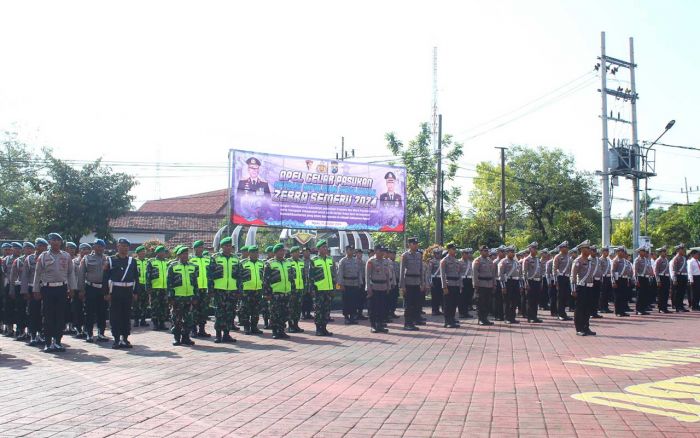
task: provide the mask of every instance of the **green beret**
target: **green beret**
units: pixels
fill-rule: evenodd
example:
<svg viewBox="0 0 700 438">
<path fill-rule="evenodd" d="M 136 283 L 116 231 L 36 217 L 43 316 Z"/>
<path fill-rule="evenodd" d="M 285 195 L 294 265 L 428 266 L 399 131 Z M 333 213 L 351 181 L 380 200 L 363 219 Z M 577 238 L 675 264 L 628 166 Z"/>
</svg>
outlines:
<svg viewBox="0 0 700 438">
<path fill-rule="evenodd" d="M 322 239 L 318 241 L 316 245 L 316 248 L 320 248 L 325 245 L 327 245 L 327 241 L 323 239 Z"/>
<path fill-rule="evenodd" d="M 220 246 L 226 245 L 229 244 L 229 245 L 232 244 L 232 238 L 230 237 L 226 237 L 220 240 Z"/>
<path fill-rule="evenodd" d="M 268 245 L 265 249 L 265 252 L 273 252 L 273 247 L 271 244 L 269 247 Z"/>
<path fill-rule="evenodd" d="M 291 253 L 300 251 L 300 247 L 298 246 L 292 246 L 290 249 L 290 251 Z"/>
<path fill-rule="evenodd" d="M 257 245 L 250 245 L 252 246 L 248 246 L 247 249 L 248 252 L 258 252 L 259 249 Z"/>
<path fill-rule="evenodd" d="M 204 250 L 202 254 L 204 256 L 208 256 L 210 255 L 209 251 L 205 250 Z"/>
<path fill-rule="evenodd" d="M 247 246 L 242 246 L 240 249 L 241 252 L 248 252 L 249 250 L 249 246 L 245 245 Z"/>
<path fill-rule="evenodd" d="M 192 246 L 193 250 L 195 248 L 201 247 L 199 246 L 204 246 L 204 242 L 202 240 L 198 240 L 194 242 Z"/>
<path fill-rule="evenodd" d="M 182 253 L 190 251 L 189 250 L 189 248 L 185 246 L 181 246 L 176 250 L 176 254 L 179 255 L 183 254 Z"/>
<path fill-rule="evenodd" d="M 141 246 L 136 247 L 134 251 L 136 253 L 140 252 L 141 251 L 145 251 L 146 249 L 143 245 L 139 245 Z"/>
<path fill-rule="evenodd" d="M 280 249 L 284 249 L 284 245 L 282 243 L 278 243 L 272 247 L 272 251 L 275 252 L 279 251 Z"/>
<path fill-rule="evenodd" d="M 156 254 L 162 251 L 166 251 L 166 250 L 165 246 L 161 245 L 160 245 L 155 248 L 154 253 L 156 253 Z"/>
</svg>

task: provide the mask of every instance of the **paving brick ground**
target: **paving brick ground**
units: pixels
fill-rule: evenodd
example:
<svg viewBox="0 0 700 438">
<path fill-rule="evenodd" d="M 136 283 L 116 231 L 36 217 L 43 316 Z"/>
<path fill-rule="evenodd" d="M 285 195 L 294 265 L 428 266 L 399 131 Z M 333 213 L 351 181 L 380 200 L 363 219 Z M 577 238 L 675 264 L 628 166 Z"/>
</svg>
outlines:
<svg viewBox="0 0 700 438">
<path fill-rule="evenodd" d="M 273 341 L 268 331 L 263 337 L 238 335 L 237 345 L 218 345 L 209 340 L 198 340 L 195 347 L 172 347 L 170 335 L 139 328 L 132 337 L 133 351 L 113 351 L 107 344 L 95 345 L 68 338 L 64 343 L 69 352 L 51 356 L 4 337 L 0 338 L 0 437 L 142 436 L 151 437 L 169 436 L 360 437 L 378 436 L 493 437 L 623 437 L 700 436 L 700 423 L 681 422 L 672 418 L 587 403 L 571 398 L 572 394 L 589 391 L 621 391 L 629 385 L 697 374 L 698 364 L 630 371 L 586 366 L 564 362 L 592 357 L 683 347 L 700 347 L 700 319 L 697 313 L 621 318 L 609 317 L 592 323 L 598 337 L 576 337 L 571 322 L 558 322 L 543 314 L 545 324 L 533 325 L 478 327 L 473 320 L 464 321 L 461 329 L 443 329 L 440 318 L 430 317 L 431 322 L 418 333 L 400 331 L 398 324 L 391 324 L 389 335 L 370 335 L 367 325 L 350 326 L 334 323 L 328 326 L 336 335 L 329 339 L 311 335 L 312 324 L 302 323 L 307 332 L 286 341 Z"/>
</svg>

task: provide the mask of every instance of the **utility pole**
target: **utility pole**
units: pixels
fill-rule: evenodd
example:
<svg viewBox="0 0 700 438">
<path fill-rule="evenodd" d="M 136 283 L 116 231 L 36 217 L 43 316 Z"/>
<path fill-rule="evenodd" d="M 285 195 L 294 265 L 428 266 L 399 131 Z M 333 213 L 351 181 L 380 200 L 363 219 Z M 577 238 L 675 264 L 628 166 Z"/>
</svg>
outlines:
<svg viewBox="0 0 700 438">
<path fill-rule="evenodd" d="M 689 199 L 689 191 L 687 181 L 687 177 L 684 177 L 685 185 L 686 203 L 686 205 L 688 205 L 690 204 Z"/>
<path fill-rule="evenodd" d="M 500 149 L 501 161 L 501 212 L 500 216 L 501 228 L 501 235 L 502 241 L 505 245 L 506 239 L 506 195 L 505 172 L 505 150 L 508 148 L 502 147 L 496 147 L 496 149 Z"/>
<path fill-rule="evenodd" d="M 636 153 L 634 158 L 635 169 L 640 170 L 640 150 L 638 138 L 636 102 L 637 98 L 635 75 L 635 70 L 636 66 L 634 60 L 633 38 L 631 36 L 629 39 L 630 75 L 630 85 L 632 97 L 630 101 L 631 106 L 632 144 L 633 149 Z M 640 235 L 640 211 L 639 184 L 641 175 L 637 174 L 632 178 L 633 190 L 633 247 L 640 245 L 639 239 Z"/>
<path fill-rule="evenodd" d="M 609 177 L 609 162 L 608 147 L 609 143 L 608 136 L 607 103 L 607 95 L 605 91 L 607 89 L 606 78 L 606 73 L 605 32 L 601 32 L 601 52 L 600 61 L 602 112 L 601 116 L 602 124 L 602 224 L 602 246 L 610 246 L 611 207 Z"/>
<path fill-rule="evenodd" d="M 629 61 L 618 59 L 607 55 L 605 51 L 605 32 L 601 32 L 601 55 L 595 69 L 601 73 L 602 111 L 601 115 L 603 135 L 603 165 L 602 174 L 603 198 L 602 241 L 605 246 L 610 244 L 610 216 L 611 202 L 609 182 L 610 177 L 624 176 L 632 181 L 633 199 L 633 246 L 637 247 L 640 243 L 640 180 L 655 176 L 655 160 L 653 156 L 649 161 L 649 154 L 651 147 L 645 149 L 643 155 L 639 144 L 638 133 L 636 103 L 639 97 L 636 90 L 635 70 L 637 66 L 634 61 L 633 38 L 629 38 Z M 612 96 L 617 99 L 630 104 L 630 120 L 623 120 L 618 113 L 617 117 L 608 114 L 607 103 L 607 96 Z M 608 138 L 608 125 L 610 121 L 618 123 L 628 124 L 631 128 L 631 138 L 628 144 L 627 139 L 610 142 Z M 614 75 L 618 72 L 620 68 L 629 69 L 630 81 L 630 89 L 624 89 L 620 86 L 616 89 L 607 88 L 606 77 L 608 73 Z M 611 161 L 616 161 L 615 167 L 611 168 Z M 617 160 L 609 160 L 611 153 Z"/>
<path fill-rule="evenodd" d="M 436 206 L 435 210 L 436 216 L 436 230 L 435 239 L 437 244 L 442 245 L 443 243 L 443 228 L 442 205 L 442 188 L 443 190 L 442 181 L 442 154 L 441 150 L 442 146 L 442 117 L 441 113 L 438 117 L 438 133 L 436 157 L 437 161 L 437 166 L 436 197 Z"/>
</svg>

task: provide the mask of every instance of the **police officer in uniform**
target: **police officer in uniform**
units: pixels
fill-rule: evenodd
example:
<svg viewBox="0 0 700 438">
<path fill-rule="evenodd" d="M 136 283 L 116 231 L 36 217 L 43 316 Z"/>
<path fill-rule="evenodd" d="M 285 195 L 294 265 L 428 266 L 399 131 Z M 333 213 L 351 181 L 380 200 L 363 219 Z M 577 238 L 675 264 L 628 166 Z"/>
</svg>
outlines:
<svg viewBox="0 0 700 438">
<path fill-rule="evenodd" d="M 539 243 L 533 241 L 528 247 L 529 253 L 522 261 L 522 269 L 524 280 L 524 286 L 526 293 L 526 301 L 527 305 L 526 310 L 527 319 L 529 323 L 542 323 L 537 314 L 539 308 L 538 303 L 540 292 L 542 272 L 542 268 L 540 260 L 537 256 L 538 252 L 537 248 Z"/>
<path fill-rule="evenodd" d="M 357 324 L 356 315 L 358 306 L 359 294 L 359 289 L 362 283 L 361 277 L 362 273 L 360 262 L 355 255 L 354 248 L 351 244 L 345 247 L 346 255 L 338 262 L 338 289 L 342 292 L 343 314 L 345 320 L 345 324 Z"/>
<path fill-rule="evenodd" d="M 71 256 L 61 249 L 62 237 L 56 233 L 49 233 L 48 238 L 51 250 L 41 253 L 37 260 L 33 286 L 33 290 L 41 292 L 43 299 L 43 315 L 45 339 L 45 352 L 61 352 L 65 350 L 61 343 L 64 328 L 65 302 L 69 290 L 77 289 L 74 268 Z"/>
<path fill-rule="evenodd" d="M 501 288 L 503 296 L 504 310 L 504 322 L 507 324 L 515 324 L 519 323 L 516 319 L 516 310 L 520 296 L 520 291 L 524 282 L 522 278 L 521 267 L 519 261 L 515 259 L 515 247 L 509 245 L 506 249 L 506 257 L 501 260 L 498 265 L 498 280 L 501 284 Z"/>
<path fill-rule="evenodd" d="M 591 318 L 599 319 L 604 317 L 598 313 L 598 305 L 600 301 L 602 288 L 603 270 L 602 264 L 597 252 L 597 248 L 594 244 L 589 247 L 589 258 L 592 268 L 593 287 L 592 291 L 595 301 L 591 309 Z"/>
<path fill-rule="evenodd" d="M 130 241 L 120 237 L 117 241 L 117 254 L 106 258 L 104 265 L 104 272 L 102 280 L 102 290 L 105 294 L 105 298 L 110 302 L 110 322 L 113 338 L 113 349 L 133 347 L 128 339 L 131 327 L 131 318 L 132 300 L 136 298 L 136 287 L 139 277 L 138 268 L 134 258 L 129 256 Z M 100 245 L 96 240 L 93 247 L 96 252 Z M 86 275 L 86 281 L 90 282 L 90 277 Z"/>
<path fill-rule="evenodd" d="M 443 289 L 444 317 L 444 328 L 458 328 L 459 326 L 455 317 L 457 304 L 462 284 L 460 274 L 461 268 L 456 256 L 456 245 L 453 243 L 448 243 L 446 247 L 448 252 L 447 256 L 442 259 L 440 263 L 440 275 Z"/>
<path fill-rule="evenodd" d="M 686 254 L 686 250 L 685 245 L 682 243 L 673 248 L 676 252 L 670 263 L 670 271 L 673 293 L 672 303 L 676 312 L 688 312 L 688 309 L 685 308 L 684 301 L 688 287 L 688 276 Z"/>
<path fill-rule="evenodd" d="M 571 270 L 572 294 L 576 300 L 576 306 L 574 314 L 574 322 L 577 336 L 591 336 L 597 334 L 590 330 L 590 319 L 593 307 L 596 305 L 596 298 L 593 291 L 593 267 L 589 259 L 590 253 L 590 242 L 587 240 L 576 246 L 581 253 L 572 264 Z"/>
<path fill-rule="evenodd" d="M 409 249 L 401 255 L 399 274 L 399 280 L 400 292 L 404 302 L 404 330 L 415 331 L 419 329 L 415 326 L 420 322 L 421 302 L 421 296 L 426 287 L 424 266 L 422 260 L 422 256 L 418 251 L 418 237 L 410 237 L 407 241 Z"/>
<path fill-rule="evenodd" d="M 13 268 L 16 264 L 15 261 L 22 256 L 22 244 L 18 242 L 11 242 L 11 254 L 5 258 L 6 279 L 5 306 L 4 305 L 5 313 L 5 336 L 14 337 L 15 333 L 14 326 L 17 321 L 16 308 L 16 300 L 20 298 L 16 296 L 15 288 L 16 286 L 12 278 L 13 276 Z"/>
<path fill-rule="evenodd" d="M 394 193 L 394 189 L 396 178 L 394 173 L 390 171 L 385 174 L 385 183 L 387 188 L 387 192 L 381 194 L 379 199 L 381 207 L 388 208 L 402 208 L 402 199 L 400 195 L 396 193 Z"/>
<path fill-rule="evenodd" d="M 302 298 L 302 319 L 306 320 L 313 319 L 311 312 L 313 309 L 313 300 L 311 283 L 308 279 L 309 272 L 311 267 L 311 252 L 307 245 L 303 250 L 303 254 L 304 271 L 303 276 L 305 283 L 305 289 Z M 361 315 L 362 310 L 360 307 L 359 311 Z"/>
<path fill-rule="evenodd" d="M 601 248 L 601 255 L 599 259 L 600 263 L 600 270 L 602 274 L 600 298 L 598 305 L 598 311 L 601 313 L 613 313 L 609 308 L 609 304 L 611 296 L 611 290 L 612 286 L 611 279 L 611 267 L 612 263 L 609 254 L 609 249 L 606 245 Z"/>
<path fill-rule="evenodd" d="M 570 299 L 571 287 L 570 273 L 571 271 L 571 257 L 569 254 L 569 246 L 567 240 L 558 245 L 559 253 L 554 257 L 552 269 L 553 274 L 556 279 L 555 285 L 557 290 L 557 313 L 559 321 L 568 321 L 572 319 L 566 314 L 566 306 Z"/>
<path fill-rule="evenodd" d="M 461 251 L 461 259 L 459 260 L 461 264 L 461 269 L 462 287 L 459 300 L 458 299 L 459 318 L 471 318 L 472 316 L 469 312 L 472 308 L 473 297 L 474 293 L 472 268 L 473 258 L 473 248 L 466 248 Z"/>
<path fill-rule="evenodd" d="M 29 336 L 26 332 L 27 324 L 27 315 L 28 299 L 27 295 L 21 293 L 21 282 L 24 275 L 25 263 L 25 258 L 35 252 L 34 245 L 30 242 L 23 242 L 23 254 L 13 261 L 10 280 L 14 286 L 11 292 L 15 302 L 15 307 L 16 335 L 15 340 L 20 341 L 27 340 Z"/>
<path fill-rule="evenodd" d="M 77 282 L 81 292 L 81 296 L 85 302 L 85 320 L 86 341 L 91 343 L 94 342 L 93 333 L 93 327 L 96 323 L 98 330 L 98 335 L 96 339 L 100 343 L 108 340 L 104 333 L 106 328 L 106 307 L 104 302 L 107 294 L 109 293 L 108 285 L 104 284 L 104 274 L 107 258 L 104 254 L 105 242 L 100 239 L 96 239 L 93 244 L 93 252 L 82 258 L 79 267 L 77 275 Z M 116 323 L 110 319 L 112 327 Z M 119 340 L 115 339 L 118 345 Z"/>
<path fill-rule="evenodd" d="M 33 280 L 35 275 L 37 258 L 48 248 L 48 242 L 42 238 L 35 239 L 35 252 L 25 257 L 24 262 L 23 273 L 21 281 L 21 294 L 25 297 L 28 302 L 28 317 L 29 345 L 33 346 L 45 342 L 41 335 L 42 331 L 42 317 L 41 313 L 42 303 L 41 291 L 34 292 L 33 285 Z"/>
<path fill-rule="evenodd" d="M 636 315 L 650 315 L 647 311 L 647 301 L 650 294 L 650 284 L 649 279 L 652 273 L 646 260 L 647 254 L 647 249 L 644 247 L 639 247 L 636 251 L 638 255 L 633 264 L 633 274 L 636 281 L 637 298 L 636 309 Z"/>
<path fill-rule="evenodd" d="M 668 304 L 670 289 L 670 278 L 669 274 L 670 270 L 670 264 L 667 255 L 667 246 L 663 246 L 657 249 L 658 256 L 654 262 L 653 270 L 656 280 L 658 291 L 658 297 L 657 301 L 659 313 L 671 313 L 668 309 Z"/>
<path fill-rule="evenodd" d="M 313 290 L 314 306 L 314 312 L 317 336 L 330 336 L 333 334 L 327 330 L 327 319 L 330 311 L 331 299 L 331 294 L 336 283 L 336 269 L 332 258 L 330 257 L 328 248 L 327 241 L 322 239 L 317 242 L 318 256 L 311 258 L 311 268 L 309 274 Z"/>
<path fill-rule="evenodd" d="M 388 329 L 385 328 L 383 324 L 385 317 L 384 312 L 385 308 L 385 302 L 389 288 L 390 282 L 393 275 L 389 266 L 383 262 L 385 250 L 381 245 L 375 248 L 375 255 L 367 261 L 365 272 L 370 324 L 371 328 L 371 333 L 388 333 Z"/>
<path fill-rule="evenodd" d="M 493 325 L 493 323 L 487 319 L 490 312 L 490 308 L 497 278 L 497 268 L 489 258 L 489 247 L 483 244 L 480 248 L 480 257 L 476 258 L 472 265 L 472 269 L 474 277 L 473 281 L 478 301 L 478 325 Z"/>
<path fill-rule="evenodd" d="M 269 196 L 271 194 L 268 183 L 259 177 L 259 170 L 261 163 L 256 157 L 251 157 L 246 160 L 248 167 L 249 178 L 245 179 L 241 179 L 238 184 L 237 191 L 249 192 L 258 195 L 265 195 Z"/>
<path fill-rule="evenodd" d="M 440 310 L 442 304 L 442 292 L 443 292 L 439 266 L 440 265 L 442 249 L 436 247 L 433 251 L 433 256 L 428 263 L 429 270 L 431 277 L 431 296 L 432 316 L 439 316 L 443 314 Z"/>
<path fill-rule="evenodd" d="M 84 296 L 81 295 L 81 289 L 82 289 L 78 280 L 80 265 L 83 258 L 92 252 L 92 248 L 90 244 L 86 243 L 81 243 L 79 246 L 79 250 L 75 257 L 73 257 L 74 271 L 76 274 L 76 285 L 77 289 L 70 291 L 71 298 L 70 301 L 72 329 L 74 332 L 74 337 L 77 339 L 86 339 L 87 337 L 85 322 L 85 315 Z M 70 254 L 68 243 L 66 243 L 67 252 Z"/>
</svg>

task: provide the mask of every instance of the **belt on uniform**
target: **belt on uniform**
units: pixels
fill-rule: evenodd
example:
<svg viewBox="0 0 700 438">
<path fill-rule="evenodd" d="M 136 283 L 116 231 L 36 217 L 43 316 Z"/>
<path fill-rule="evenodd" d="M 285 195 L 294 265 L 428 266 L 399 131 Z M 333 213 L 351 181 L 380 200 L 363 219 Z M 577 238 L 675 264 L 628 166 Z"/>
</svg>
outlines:
<svg viewBox="0 0 700 438">
<path fill-rule="evenodd" d="M 626 279 L 630 279 L 630 277 L 628 276 L 621 276 L 620 278 Z"/>
<path fill-rule="evenodd" d="M 18 280 L 14 282 L 14 285 L 21 285 L 21 281 Z"/>
<path fill-rule="evenodd" d="M 113 282 L 112 284 L 113 286 L 122 287 L 129 287 L 134 286 L 135 283 L 133 282 Z"/>
<path fill-rule="evenodd" d="M 478 278 L 477 276 L 478 280 L 491 280 L 494 278 L 492 277 L 483 277 L 479 276 Z"/>
<path fill-rule="evenodd" d="M 510 277 L 509 280 L 520 280 L 520 277 Z"/>
<path fill-rule="evenodd" d="M 448 275 L 447 280 L 457 281 L 461 278 L 459 277 L 449 277 Z"/>
<path fill-rule="evenodd" d="M 408 273 L 404 275 L 407 277 L 419 277 L 422 275 L 418 274 L 408 274 Z"/>
<path fill-rule="evenodd" d="M 370 280 L 372 284 L 384 284 L 388 282 L 385 280 Z"/>
<path fill-rule="evenodd" d="M 50 287 L 56 287 L 65 286 L 66 284 L 66 282 L 49 282 L 45 284 L 45 286 Z"/>
<path fill-rule="evenodd" d="M 534 277 L 527 280 L 534 281 L 539 281 L 542 279 L 539 277 Z"/>
<path fill-rule="evenodd" d="M 609 278 L 612 276 L 609 274 L 604 275 L 605 278 Z"/>
<path fill-rule="evenodd" d="M 86 281 L 85 280 L 85 284 L 96 288 L 102 288 L 102 283 L 94 283 Z"/>
<path fill-rule="evenodd" d="M 675 275 L 682 276 L 687 276 L 687 274 L 685 273 L 679 273 Z"/>
<path fill-rule="evenodd" d="M 599 277 L 594 277 L 595 282 L 596 281 L 600 281 L 602 279 Z"/>
</svg>

